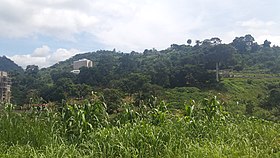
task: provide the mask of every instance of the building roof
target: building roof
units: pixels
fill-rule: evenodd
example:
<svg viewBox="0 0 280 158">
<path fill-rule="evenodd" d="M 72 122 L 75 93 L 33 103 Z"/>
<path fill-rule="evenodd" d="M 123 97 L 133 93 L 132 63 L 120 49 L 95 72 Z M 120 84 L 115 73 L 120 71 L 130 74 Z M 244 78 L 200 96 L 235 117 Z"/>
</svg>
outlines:
<svg viewBox="0 0 280 158">
<path fill-rule="evenodd" d="M 79 60 L 73 62 L 86 61 L 91 61 L 91 60 L 84 58 L 83 59 L 79 59 Z"/>
</svg>

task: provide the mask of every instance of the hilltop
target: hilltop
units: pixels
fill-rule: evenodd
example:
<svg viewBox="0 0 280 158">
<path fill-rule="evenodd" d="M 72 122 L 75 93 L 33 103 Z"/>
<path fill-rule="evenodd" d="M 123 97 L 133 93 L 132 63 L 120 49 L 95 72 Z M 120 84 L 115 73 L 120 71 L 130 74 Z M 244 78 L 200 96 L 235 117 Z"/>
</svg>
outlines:
<svg viewBox="0 0 280 158">
<path fill-rule="evenodd" d="M 1 57 L 0 55 L 0 71 L 5 71 L 9 72 L 16 71 L 22 72 L 23 71 L 22 67 L 18 66 L 15 62 L 5 56 L 3 56 Z"/>
</svg>

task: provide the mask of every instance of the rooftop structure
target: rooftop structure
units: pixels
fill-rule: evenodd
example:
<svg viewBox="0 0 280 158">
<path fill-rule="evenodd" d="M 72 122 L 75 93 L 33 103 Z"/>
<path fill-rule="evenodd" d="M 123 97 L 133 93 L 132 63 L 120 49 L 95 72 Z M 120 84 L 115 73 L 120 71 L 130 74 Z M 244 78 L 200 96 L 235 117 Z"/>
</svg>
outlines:
<svg viewBox="0 0 280 158">
<path fill-rule="evenodd" d="M 8 102 L 9 104 L 11 97 L 11 79 L 9 77 L 7 72 L 1 71 L 0 72 L 0 102 Z"/>
<path fill-rule="evenodd" d="M 71 72 L 75 74 L 79 74 L 80 72 L 80 70 L 72 70 Z"/>
</svg>

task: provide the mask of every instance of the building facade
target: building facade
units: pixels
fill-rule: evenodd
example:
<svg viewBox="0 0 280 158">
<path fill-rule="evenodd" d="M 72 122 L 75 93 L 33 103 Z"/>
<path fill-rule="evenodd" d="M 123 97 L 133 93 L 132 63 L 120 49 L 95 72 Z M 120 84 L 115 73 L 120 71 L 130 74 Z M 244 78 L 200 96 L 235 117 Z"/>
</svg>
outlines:
<svg viewBox="0 0 280 158">
<path fill-rule="evenodd" d="M 82 67 L 88 67 L 86 68 L 93 67 L 93 62 L 91 60 L 85 59 L 80 59 L 82 60 L 74 61 L 73 66 L 73 71 L 71 72 L 75 73 L 79 73 L 79 69 Z"/>
<path fill-rule="evenodd" d="M 11 79 L 9 77 L 7 72 L 1 71 L 0 72 L 0 102 L 7 102 L 9 103 L 11 99 Z"/>
</svg>

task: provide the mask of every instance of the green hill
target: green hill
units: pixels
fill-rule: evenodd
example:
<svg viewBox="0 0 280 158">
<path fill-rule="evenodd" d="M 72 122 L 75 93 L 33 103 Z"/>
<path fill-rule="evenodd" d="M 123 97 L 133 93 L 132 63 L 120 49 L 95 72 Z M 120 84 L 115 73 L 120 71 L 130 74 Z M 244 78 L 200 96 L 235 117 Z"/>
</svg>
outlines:
<svg viewBox="0 0 280 158">
<path fill-rule="evenodd" d="M 30 102 L 29 98 L 41 98 L 48 102 L 60 102 L 68 99 L 87 98 L 94 92 L 99 92 L 103 95 L 108 105 L 110 113 L 117 111 L 119 107 L 117 106 L 124 100 L 130 98 L 136 105 L 144 101 L 150 101 L 151 97 L 155 96 L 172 104 L 173 108 L 182 109 L 185 102 L 191 99 L 201 99 L 210 96 L 223 94 L 220 97 L 228 103 L 227 109 L 232 112 L 237 113 L 259 116 L 263 118 L 268 118 L 272 120 L 278 120 L 278 110 L 280 91 L 279 77 L 280 67 L 279 63 L 280 55 L 280 48 L 276 46 L 257 44 L 249 34 L 244 37 L 239 37 L 234 39 L 232 43 L 227 44 L 223 44 L 217 38 L 207 39 L 194 45 L 184 45 L 173 44 L 169 47 L 163 50 L 147 49 L 142 53 L 135 52 L 127 53 L 105 50 L 75 55 L 71 58 L 56 64 L 50 67 L 39 70 L 35 69 L 31 69 L 27 71 L 21 76 L 15 76 L 18 84 L 14 86 L 13 95 L 13 102 L 19 104 L 26 104 Z M 71 73 L 73 62 L 85 58 L 91 60 L 95 63 L 92 68 L 81 68 L 80 74 L 75 74 Z M 216 72 L 216 67 L 220 70 Z"/>
<path fill-rule="evenodd" d="M 1 57 L 0 55 L 0 71 L 5 71 L 9 72 L 16 71 L 22 72 L 23 70 L 22 68 L 15 63 L 10 59 L 5 56 L 3 56 Z"/>
</svg>

